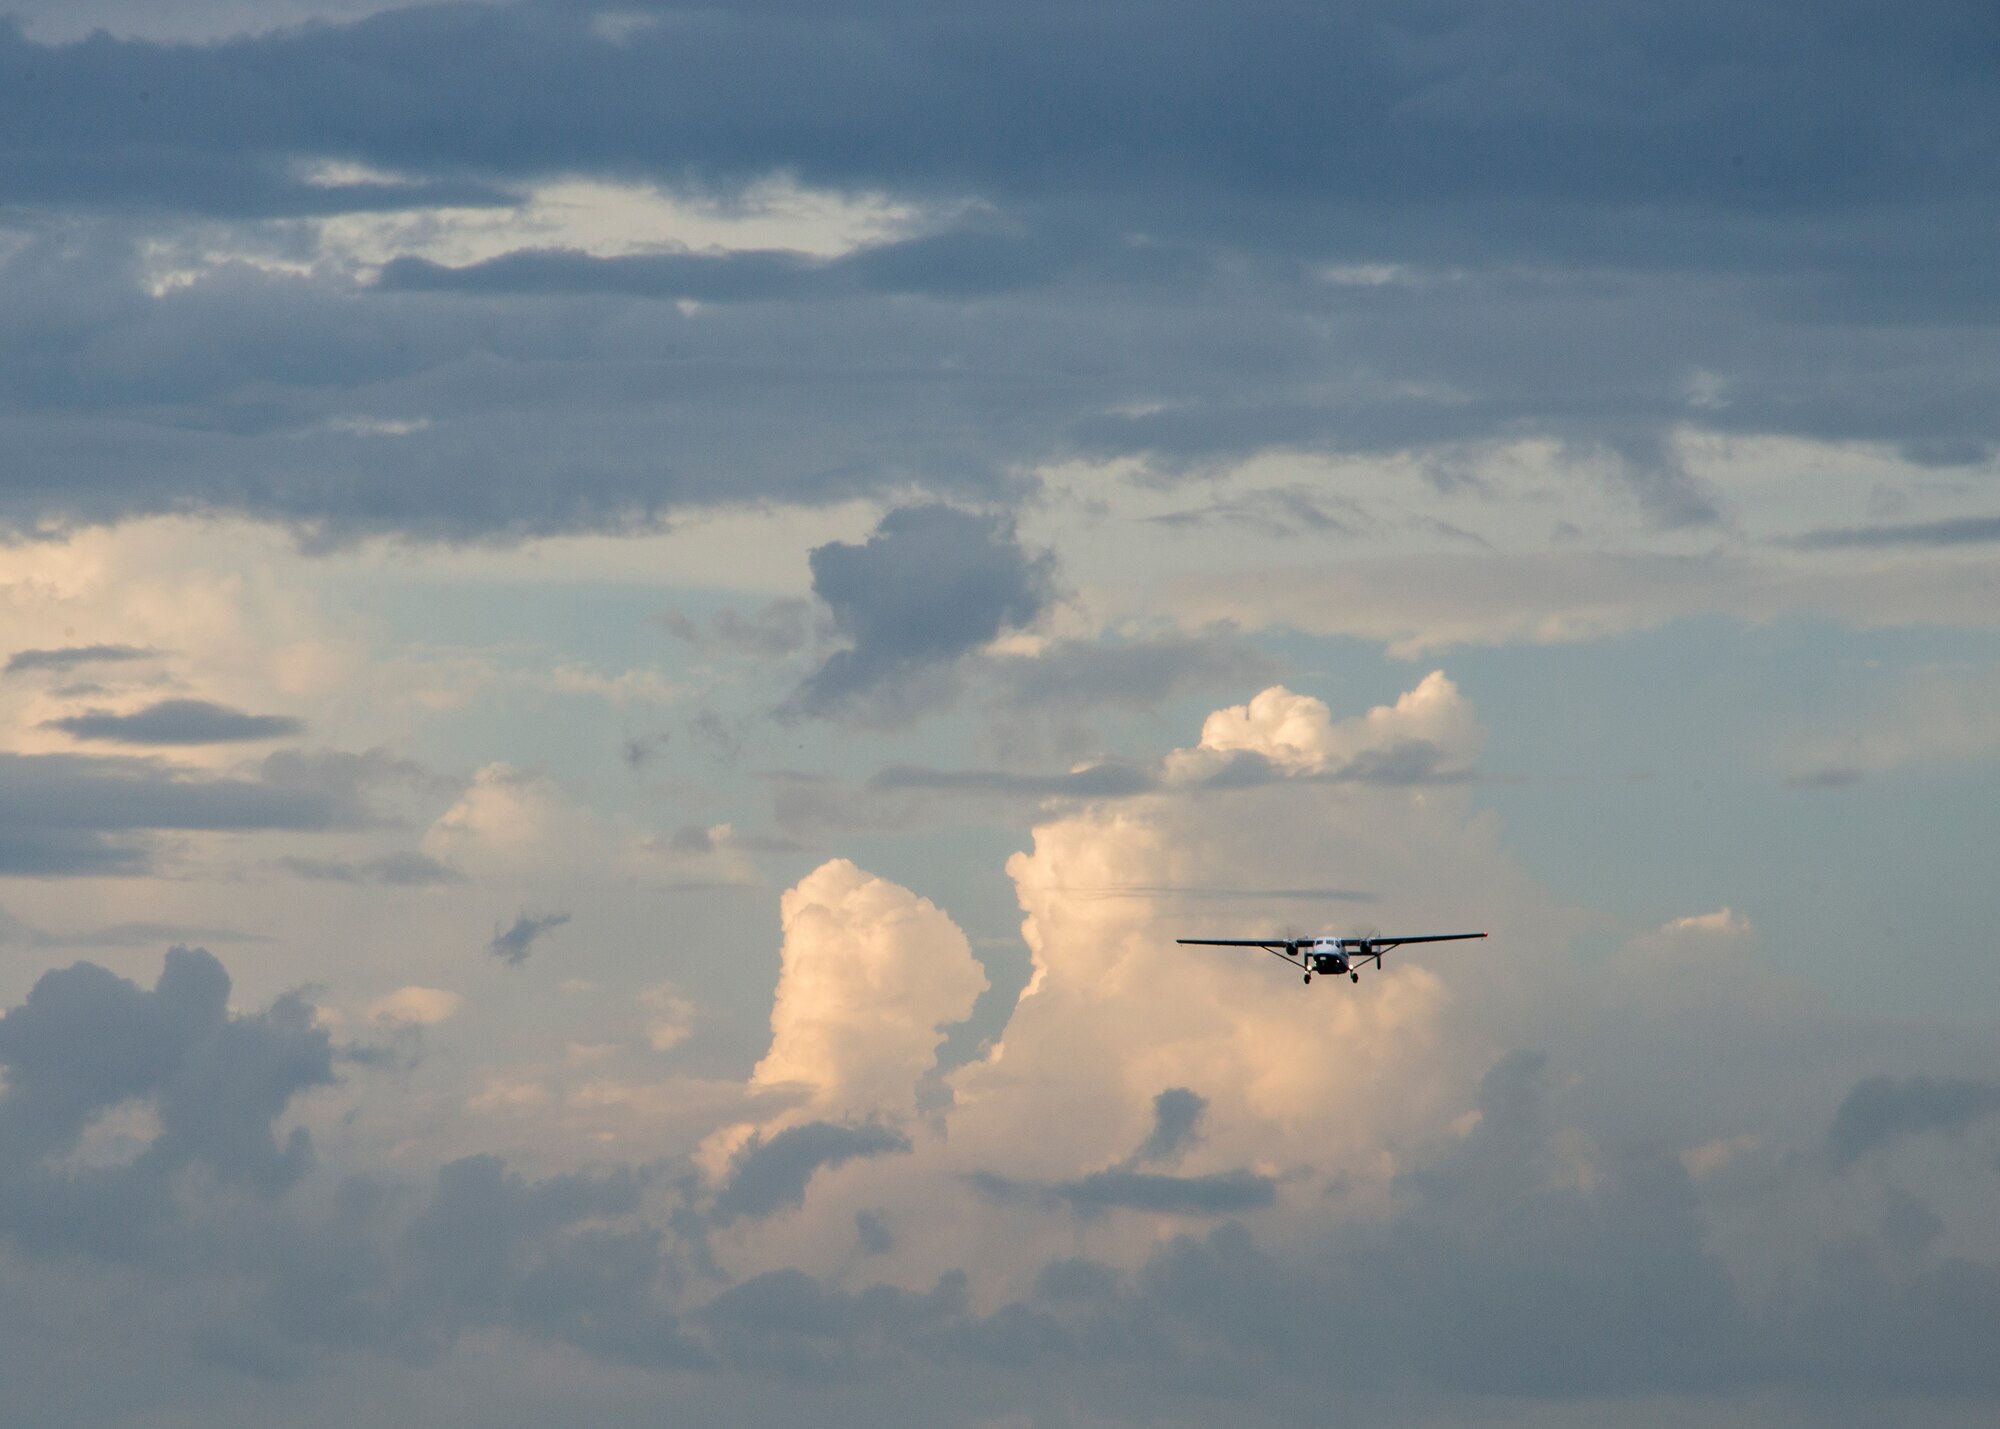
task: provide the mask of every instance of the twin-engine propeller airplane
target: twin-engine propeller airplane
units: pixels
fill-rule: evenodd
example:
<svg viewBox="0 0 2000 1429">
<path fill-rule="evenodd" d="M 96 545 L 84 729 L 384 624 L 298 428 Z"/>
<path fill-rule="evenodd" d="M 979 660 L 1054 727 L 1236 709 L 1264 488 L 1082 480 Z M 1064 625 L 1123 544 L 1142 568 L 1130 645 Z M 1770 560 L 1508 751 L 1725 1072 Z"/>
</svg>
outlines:
<svg viewBox="0 0 2000 1429">
<path fill-rule="evenodd" d="M 1372 959 L 1379 971 L 1383 952 L 1403 945 L 1486 938 L 1486 932 L 1460 934 L 1407 936 L 1323 937 L 1288 939 L 1177 939 L 1183 945 L 1262 948 L 1304 970 L 1304 982 L 1309 985 L 1315 973 L 1326 975 L 1347 974 L 1354 983 L 1359 981 L 1358 965 Z"/>
</svg>

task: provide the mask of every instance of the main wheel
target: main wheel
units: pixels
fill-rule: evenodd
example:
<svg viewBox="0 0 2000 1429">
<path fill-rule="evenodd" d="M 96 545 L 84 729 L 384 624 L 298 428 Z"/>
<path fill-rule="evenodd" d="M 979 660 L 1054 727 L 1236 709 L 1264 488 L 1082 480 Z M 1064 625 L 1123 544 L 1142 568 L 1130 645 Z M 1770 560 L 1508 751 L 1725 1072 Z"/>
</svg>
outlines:
<svg viewBox="0 0 2000 1429">
<path fill-rule="evenodd" d="M 1358 971 L 1350 973 L 1351 980 L 1356 983 L 1358 983 Z"/>
<path fill-rule="evenodd" d="M 1303 976 L 1303 983 L 1309 986 L 1312 980 L 1310 971 Z"/>
</svg>

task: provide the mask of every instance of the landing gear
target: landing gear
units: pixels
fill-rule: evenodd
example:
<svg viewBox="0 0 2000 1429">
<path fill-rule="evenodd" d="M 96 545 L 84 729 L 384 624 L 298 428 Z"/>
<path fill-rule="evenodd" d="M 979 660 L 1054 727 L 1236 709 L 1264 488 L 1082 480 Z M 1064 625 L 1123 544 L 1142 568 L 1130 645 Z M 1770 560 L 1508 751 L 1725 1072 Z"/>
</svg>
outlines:
<svg viewBox="0 0 2000 1429">
<path fill-rule="evenodd" d="M 1303 983 L 1308 986 L 1309 986 L 1312 980 L 1312 975 L 1308 970 L 1303 977 Z"/>
<path fill-rule="evenodd" d="M 1358 983 L 1358 971 L 1350 972 L 1350 978 L 1354 983 Z"/>
</svg>

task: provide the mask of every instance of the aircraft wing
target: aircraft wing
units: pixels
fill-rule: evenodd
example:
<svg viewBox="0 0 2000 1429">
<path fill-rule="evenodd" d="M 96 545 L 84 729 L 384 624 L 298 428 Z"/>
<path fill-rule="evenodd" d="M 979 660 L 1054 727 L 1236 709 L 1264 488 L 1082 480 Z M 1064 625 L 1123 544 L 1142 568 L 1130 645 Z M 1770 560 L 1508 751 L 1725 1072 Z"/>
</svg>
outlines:
<svg viewBox="0 0 2000 1429">
<path fill-rule="evenodd" d="M 1260 948 L 1295 966 L 1303 966 L 1302 954 L 1298 950 L 1299 940 L 1282 938 L 1265 939 L 1177 939 L 1178 943 L 1184 945 Z"/>
<path fill-rule="evenodd" d="M 1410 944 L 1475 939 L 1483 939 L 1489 935 L 1484 932 L 1444 935 L 1423 935 L 1399 937 L 1373 936 L 1366 939 L 1342 939 L 1343 943 L 1364 941 L 1371 947 L 1400 946 Z"/>
</svg>

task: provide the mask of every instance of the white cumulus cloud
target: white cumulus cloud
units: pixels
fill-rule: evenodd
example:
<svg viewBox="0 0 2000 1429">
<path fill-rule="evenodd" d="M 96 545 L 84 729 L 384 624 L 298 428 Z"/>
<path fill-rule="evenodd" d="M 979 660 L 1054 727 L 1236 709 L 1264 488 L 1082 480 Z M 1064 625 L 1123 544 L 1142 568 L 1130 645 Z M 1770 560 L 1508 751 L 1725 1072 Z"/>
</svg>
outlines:
<svg viewBox="0 0 2000 1429">
<path fill-rule="evenodd" d="M 933 1065 L 947 1025 L 967 1017 L 988 981 L 962 930 L 935 904 L 842 858 L 824 863 L 782 896 L 782 967 L 772 1013 L 772 1043 L 752 1076 L 757 1087 L 793 1085 L 806 1090 L 809 1114 L 827 1118 L 915 1112 L 917 1083 Z"/>
</svg>

